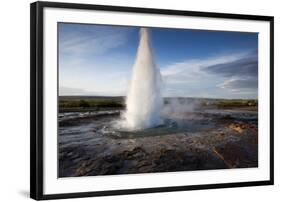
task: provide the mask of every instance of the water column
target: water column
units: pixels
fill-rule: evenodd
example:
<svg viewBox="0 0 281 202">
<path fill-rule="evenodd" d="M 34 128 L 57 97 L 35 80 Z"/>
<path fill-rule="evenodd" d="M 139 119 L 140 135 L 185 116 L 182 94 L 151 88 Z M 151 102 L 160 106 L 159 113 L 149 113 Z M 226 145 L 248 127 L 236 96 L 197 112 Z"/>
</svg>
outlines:
<svg viewBox="0 0 281 202">
<path fill-rule="evenodd" d="M 150 43 L 149 28 L 140 28 L 140 39 L 136 57 L 135 62 L 133 68 L 131 80 L 129 90 L 127 95 L 126 104 L 126 111 L 124 115 L 126 123 L 126 128 L 133 130 L 137 130 L 154 127 L 161 123 L 160 114 L 161 109 L 162 105 L 161 86 L 161 75 L 154 62 L 153 53 Z"/>
</svg>

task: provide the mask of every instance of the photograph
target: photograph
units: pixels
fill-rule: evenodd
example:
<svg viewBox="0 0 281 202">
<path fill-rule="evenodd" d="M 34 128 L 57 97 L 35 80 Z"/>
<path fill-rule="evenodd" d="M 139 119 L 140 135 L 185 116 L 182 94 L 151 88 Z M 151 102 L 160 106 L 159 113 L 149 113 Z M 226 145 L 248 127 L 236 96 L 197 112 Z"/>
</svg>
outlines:
<svg viewBox="0 0 281 202">
<path fill-rule="evenodd" d="M 171 172 L 228 169 L 245 169 L 258 167 L 258 63 L 258 42 L 259 32 L 222 31 L 178 28 L 126 26 L 62 22 L 57 22 L 57 29 L 58 113 L 57 117 L 58 127 L 58 178 L 71 177 Z"/>
</svg>

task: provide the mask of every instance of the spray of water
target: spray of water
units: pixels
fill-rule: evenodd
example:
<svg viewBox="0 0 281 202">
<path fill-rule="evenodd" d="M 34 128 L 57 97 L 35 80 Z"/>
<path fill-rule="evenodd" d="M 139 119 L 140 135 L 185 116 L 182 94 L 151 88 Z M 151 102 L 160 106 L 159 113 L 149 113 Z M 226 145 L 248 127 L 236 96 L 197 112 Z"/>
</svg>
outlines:
<svg viewBox="0 0 281 202">
<path fill-rule="evenodd" d="M 126 111 L 124 115 L 125 121 L 125 128 L 132 130 L 137 130 L 154 127 L 160 124 L 161 120 L 160 115 L 162 106 L 161 85 L 161 76 L 160 71 L 156 68 L 153 57 L 153 53 L 150 45 L 150 41 L 149 32 L 148 28 L 140 28 L 140 40 L 137 53 L 136 59 L 133 68 L 132 76 L 130 85 L 126 101 Z"/>
</svg>

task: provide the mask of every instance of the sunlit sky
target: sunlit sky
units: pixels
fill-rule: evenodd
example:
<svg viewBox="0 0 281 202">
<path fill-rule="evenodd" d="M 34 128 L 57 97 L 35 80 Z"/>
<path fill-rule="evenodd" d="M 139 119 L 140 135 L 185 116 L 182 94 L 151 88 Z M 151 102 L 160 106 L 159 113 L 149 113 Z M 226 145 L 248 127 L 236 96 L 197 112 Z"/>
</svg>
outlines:
<svg viewBox="0 0 281 202">
<path fill-rule="evenodd" d="M 252 33 L 211 31 L 180 29 L 154 28 L 150 28 L 151 43 L 154 53 L 155 62 L 161 73 L 163 80 L 163 95 L 166 97 L 198 97 L 221 98 L 257 98 L 258 88 L 258 33 Z M 109 26 L 82 24 L 59 23 L 59 95 L 66 95 L 125 96 L 127 91 L 137 49 L 139 37 L 139 27 Z"/>
</svg>

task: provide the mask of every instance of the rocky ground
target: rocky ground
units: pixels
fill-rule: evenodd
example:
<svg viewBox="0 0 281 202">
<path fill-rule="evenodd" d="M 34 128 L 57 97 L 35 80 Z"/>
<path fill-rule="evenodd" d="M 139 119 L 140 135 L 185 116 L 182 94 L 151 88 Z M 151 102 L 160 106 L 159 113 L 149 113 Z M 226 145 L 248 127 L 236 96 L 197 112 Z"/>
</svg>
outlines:
<svg viewBox="0 0 281 202">
<path fill-rule="evenodd" d="M 181 114 L 176 120 L 183 120 L 191 124 L 186 128 L 179 130 L 173 130 L 159 129 L 145 133 L 139 133 L 133 134 L 109 132 L 104 131 L 104 126 L 120 116 L 118 112 L 104 114 L 83 116 L 60 120 L 59 125 L 59 177 L 104 175 L 161 172 L 186 171 L 195 170 L 238 168 L 258 167 L 258 137 L 257 112 L 236 110 L 225 113 L 216 112 L 196 112 Z"/>
</svg>

